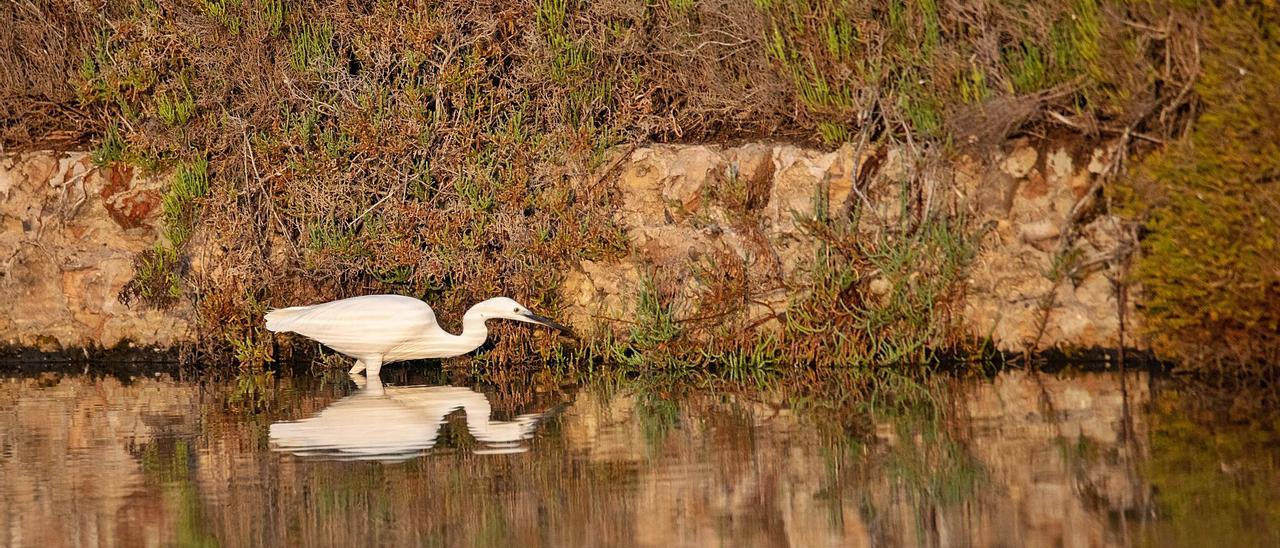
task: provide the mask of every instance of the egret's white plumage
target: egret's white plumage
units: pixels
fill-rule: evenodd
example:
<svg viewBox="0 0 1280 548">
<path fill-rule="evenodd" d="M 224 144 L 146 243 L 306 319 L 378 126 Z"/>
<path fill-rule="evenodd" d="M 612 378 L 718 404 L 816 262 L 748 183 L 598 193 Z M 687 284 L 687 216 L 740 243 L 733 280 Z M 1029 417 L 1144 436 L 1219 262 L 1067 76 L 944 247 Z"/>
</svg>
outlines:
<svg viewBox="0 0 1280 548">
<path fill-rule="evenodd" d="M 382 364 L 414 359 L 453 357 L 467 353 L 481 346 L 489 336 L 486 321 L 492 319 L 508 319 L 544 325 L 568 332 L 567 328 L 533 313 L 512 299 L 499 297 L 478 303 L 468 310 L 463 318 L 463 332 L 455 336 L 440 327 L 430 306 L 417 298 L 395 295 L 369 295 L 338 300 L 315 305 L 272 310 L 265 315 L 267 329 L 276 332 L 294 332 L 322 343 L 341 353 L 356 359 L 352 374 L 367 370 L 368 375 L 377 375 Z"/>
</svg>

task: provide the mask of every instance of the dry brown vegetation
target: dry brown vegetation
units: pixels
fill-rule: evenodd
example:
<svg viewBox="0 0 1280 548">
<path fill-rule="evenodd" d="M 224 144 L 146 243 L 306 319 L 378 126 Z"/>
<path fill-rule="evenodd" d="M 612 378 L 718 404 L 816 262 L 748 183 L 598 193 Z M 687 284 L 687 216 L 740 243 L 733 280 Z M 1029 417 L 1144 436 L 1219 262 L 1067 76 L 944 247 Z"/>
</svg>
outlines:
<svg viewBox="0 0 1280 548">
<path fill-rule="evenodd" d="M 207 189 L 174 186 L 168 242 L 139 265 L 177 264 L 194 242 L 211 252 L 200 278 L 187 277 L 176 291 L 194 302 L 204 325 L 243 358 L 261 359 L 271 341 L 255 325 L 264 307 L 384 290 L 424 297 L 453 319 L 472 301 L 501 292 L 554 313 L 560 268 L 573 259 L 621 254 L 627 244 L 611 221 L 613 197 L 592 175 L 617 145 L 630 142 L 789 139 L 830 146 L 848 140 L 905 141 L 936 158 L 960 148 L 982 151 L 1014 133 L 1036 133 L 1053 125 L 1100 139 L 1122 135 L 1136 143 L 1161 142 L 1186 126 L 1197 67 L 1198 21 L 1209 8 L 1111 0 L 954 2 L 889 0 L 624 0 L 363 1 L 263 0 L 126 1 L 38 0 L 0 5 L 0 89 L 0 145 L 4 150 L 91 144 L 100 163 L 128 162 L 153 171 L 177 165 L 188 172 L 207 161 Z M 489 355 L 512 359 L 551 352 L 551 343 L 504 336 Z M 837 287 L 825 292 L 834 302 L 805 305 L 810 316 L 853 296 Z M 143 281 L 134 288 L 160 295 L 174 286 Z M 889 324 L 913 321 L 907 316 L 881 319 Z"/>
</svg>

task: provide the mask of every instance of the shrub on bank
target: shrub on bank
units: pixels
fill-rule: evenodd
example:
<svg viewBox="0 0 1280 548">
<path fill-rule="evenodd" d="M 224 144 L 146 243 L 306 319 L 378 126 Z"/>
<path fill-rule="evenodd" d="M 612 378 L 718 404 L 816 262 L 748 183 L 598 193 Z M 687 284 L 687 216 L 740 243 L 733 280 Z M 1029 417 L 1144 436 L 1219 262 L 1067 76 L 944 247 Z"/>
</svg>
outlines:
<svg viewBox="0 0 1280 548">
<path fill-rule="evenodd" d="M 1227 374 L 1251 370 L 1264 371 L 1280 362 L 1280 86 L 1280 15 L 1265 3 L 1255 6 L 1228 6 L 1218 10 L 1205 30 L 1202 71 L 1194 89 L 1201 113 L 1189 136 L 1148 157 L 1125 188 L 1129 209 L 1143 221 L 1142 253 L 1135 266 L 1134 277 L 1143 288 L 1140 301 L 1147 331 L 1157 351 L 1188 369 Z"/>
</svg>

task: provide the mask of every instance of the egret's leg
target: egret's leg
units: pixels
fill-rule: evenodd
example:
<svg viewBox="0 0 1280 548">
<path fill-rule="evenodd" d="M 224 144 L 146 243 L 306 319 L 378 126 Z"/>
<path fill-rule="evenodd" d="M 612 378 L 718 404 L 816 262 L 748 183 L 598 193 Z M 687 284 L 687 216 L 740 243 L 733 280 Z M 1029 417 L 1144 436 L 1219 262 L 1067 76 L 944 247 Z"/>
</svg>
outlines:
<svg viewBox="0 0 1280 548">
<path fill-rule="evenodd" d="M 382 365 L 382 360 L 381 356 L 376 358 L 369 358 L 364 360 L 366 367 L 366 375 L 370 377 L 374 377 L 378 376 Z"/>
<path fill-rule="evenodd" d="M 360 387 L 361 391 L 369 395 L 380 396 L 385 396 L 385 390 L 379 375 L 371 375 L 364 378 L 363 384 Z"/>
<path fill-rule="evenodd" d="M 363 390 L 365 389 L 367 384 L 367 380 L 364 376 L 357 374 L 350 374 L 349 377 L 354 382 L 358 389 Z"/>
<path fill-rule="evenodd" d="M 366 363 L 362 360 L 358 359 L 353 366 L 349 371 L 349 374 L 353 375 L 358 374 L 366 370 Z"/>
</svg>

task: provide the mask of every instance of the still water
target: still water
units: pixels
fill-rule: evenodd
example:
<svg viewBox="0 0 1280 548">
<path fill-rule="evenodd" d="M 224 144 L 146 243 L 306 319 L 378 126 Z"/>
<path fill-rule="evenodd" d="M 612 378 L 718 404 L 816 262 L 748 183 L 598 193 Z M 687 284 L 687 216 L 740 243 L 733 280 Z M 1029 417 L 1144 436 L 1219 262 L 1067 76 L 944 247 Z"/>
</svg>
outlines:
<svg viewBox="0 0 1280 548">
<path fill-rule="evenodd" d="M 515 383 L 478 385 L 438 371 L 385 371 L 380 383 L 328 373 L 248 374 L 224 380 L 190 379 L 176 373 L 40 373 L 27 369 L 0 377 L 0 545 L 249 546 L 443 545 L 596 546 L 935 546 L 1280 545 L 1280 448 L 1274 420 L 1202 411 L 1201 396 L 1177 382 L 1140 373 L 1045 374 L 1011 370 L 991 378 L 947 379 L 932 388 L 929 405 L 887 406 L 841 396 L 839 389 L 684 389 L 620 382 L 565 385 L 535 376 Z"/>
</svg>

